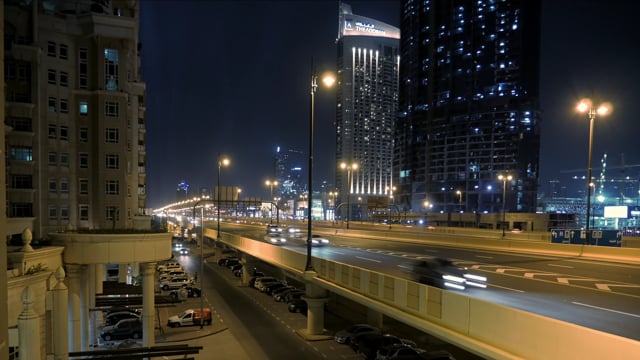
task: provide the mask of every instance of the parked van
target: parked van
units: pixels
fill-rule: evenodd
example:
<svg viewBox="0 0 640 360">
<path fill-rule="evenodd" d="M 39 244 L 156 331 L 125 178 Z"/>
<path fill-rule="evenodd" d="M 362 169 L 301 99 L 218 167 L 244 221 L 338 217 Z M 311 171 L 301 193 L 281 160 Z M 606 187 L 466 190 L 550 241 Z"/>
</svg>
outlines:
<svg viewBox="0 0 640 360">
<path fill-rule="evenodd" d="M 173 327 L 187 326 L 196 325 L 200 325 L 202 320 L 206 325 L 210 325 L 212 322 L 211 310 L 208 308 L 204 308 L 204 316 L 201 316 L 201 312 L 200 309 L 189 309 L 185 310 L 182 314 L 169 317 L 168 322 L 168 326 Z"/>
</svg>

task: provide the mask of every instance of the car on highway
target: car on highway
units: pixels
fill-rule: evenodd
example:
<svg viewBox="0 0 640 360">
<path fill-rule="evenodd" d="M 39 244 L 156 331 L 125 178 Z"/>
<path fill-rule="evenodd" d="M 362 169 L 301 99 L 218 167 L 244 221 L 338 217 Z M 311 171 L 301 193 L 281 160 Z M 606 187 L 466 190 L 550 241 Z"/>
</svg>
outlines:
<svg viewBox="0 0 640 360">
<path fill-rule="evenodd" d="M 314 234 L 313 234 L 311 238 L 311 245 L 314 247 L 319 247 L 324 246 L 329 244 L 330 242 L 328 239 L 320 235 Z"/>
<path fill-rule="evenodd" d="M 186 247 L 183 247 L 179 249 L 178 252 L 181 255 L 189 255 L 190 253 L 190 248 Z"/>
<path fill-rule="evenodd" d="M 267 234 L 264 238 L 265 241 L 271 244 L 278 245 L 282 245 L 286 244 L 287 240 L 285 237 L 283 237 L 281 233 L 269 233 L 271 234 Z"/>
<path fill-rule="evenodd" d="M 471 273 L 465 268 L 458 267 L 450 260 L 442 258 L 434 258 L 432 259 L 427 259 L 414 262 L 412 267 L 415 279 L 421 283 L 441 288 L 464 290 L 468 287 L 487 288 L 487 278 L 483 276 Z"/>
<path fill-rule="evenodd" d="M 301 236 L 303 235 L 300 229 L 296 227 L 288 227 L 287 230 L 288 235 L 291 236 L 298 237 L 296 236 Z"/>
<path fill-rule="evenodd" d="M 105 341 L 109 341 L 119 339 L 138 339 L 142 338 L 143 331 L 142 328 L 142 323 L 141 319 L 135 318 L 130 319 L 125 319 L 121 320 L 114 325 L 110 326 L 106 326 L 102 329 L 100 333 L 100 337 Z"/>
<path fill-rule="evenodd" d="M 368 324 L 355 324 L 337 332 L 334 336 L 334 340 L 339 343 L 344 344 L 349 344 L 352 338 L 358 335 L 368 333 L 381 333 L 381 329 Z"/>
<path fill-rule="evenodd" d="M 266 233 L 269 234 L 278 233 L 276 234 L 282 233 L 282 229 L 279 225 L 273 224 L 268 224 L 266 227 Z"/>
</svg>

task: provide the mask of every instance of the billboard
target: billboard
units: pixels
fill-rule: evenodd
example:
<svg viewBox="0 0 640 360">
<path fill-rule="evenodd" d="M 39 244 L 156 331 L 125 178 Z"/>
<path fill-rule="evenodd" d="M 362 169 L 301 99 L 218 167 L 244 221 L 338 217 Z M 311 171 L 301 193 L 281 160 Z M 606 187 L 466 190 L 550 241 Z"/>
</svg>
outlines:
<svg viewBox="0 0 640 360">
<path fill-rule="evenodd" d="M 605 206 L 604 209 L 604 217 L 607 218 L 628 218 L 628 206 Z"/>
</svg>

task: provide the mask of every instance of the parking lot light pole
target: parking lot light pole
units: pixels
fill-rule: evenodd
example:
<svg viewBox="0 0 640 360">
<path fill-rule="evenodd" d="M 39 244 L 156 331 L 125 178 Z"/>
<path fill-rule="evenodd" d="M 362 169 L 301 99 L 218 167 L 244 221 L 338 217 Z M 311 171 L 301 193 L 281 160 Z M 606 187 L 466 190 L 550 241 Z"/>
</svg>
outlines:
<svg viewBox="0 0 640 360">
<path fill-rule="evenodd" d="M 200 246 L 200 308 L 201 320 L 200 329 L 203 329 L 204 323 L 204 288 L 203 284 L 204 278 L 204 219 L 204 205 L 201 209 L 201 219 Z M 204 199 L 196 201 L 193 208 L 194 219 L 195 219 L 196 209 L 199 204 L 207 202 L 209 203 L 213 203 L 213 201 L 209 199 Z"/>
<path fill-rule="evenodd" d="M 503 191 L 502 212 L 502 225 L 501 223 L 502 231 L 502 238 L 506 237 L 505 236 L 505 232 L 506 212 L 506 185 L 507 181 L 511 181 L 513 179 L 512 175 L 508 175 L 504 176 L 499 174 L 498 179 L 503 182 Z"/>
<path fill-rule="evenodd" d="M 227 167 L 230 163 L 230 162 L 229 158 L 222 156 L 218 155 L 218 161 L 217 184 L 217 231 L 216 238 L 220 240 L 220 181 L 221 167 L 223 166 Z"/>
</svg>

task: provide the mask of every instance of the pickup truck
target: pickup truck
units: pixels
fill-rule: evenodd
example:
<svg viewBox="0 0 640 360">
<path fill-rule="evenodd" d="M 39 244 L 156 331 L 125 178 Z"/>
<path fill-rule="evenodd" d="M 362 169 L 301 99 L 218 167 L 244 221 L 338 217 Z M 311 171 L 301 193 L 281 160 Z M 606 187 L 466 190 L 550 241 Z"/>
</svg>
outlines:
<svg viewBox="0 0 640 360">
<path fill-rule="evenodd" d="M 204 324 L 209 325 L 212 323 L 211 310 L 208 308 L 204 308 L 204 316 L 202 318 L 200 309 L 189 309 L 185 310 L 182 314 L 169 317 L 168 322 L 168 326 L 174 328 L 183 326 L 200 325 L 202 320 L 204 320 Z"/>
</svg>

